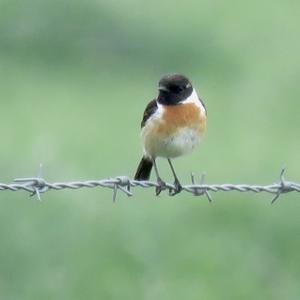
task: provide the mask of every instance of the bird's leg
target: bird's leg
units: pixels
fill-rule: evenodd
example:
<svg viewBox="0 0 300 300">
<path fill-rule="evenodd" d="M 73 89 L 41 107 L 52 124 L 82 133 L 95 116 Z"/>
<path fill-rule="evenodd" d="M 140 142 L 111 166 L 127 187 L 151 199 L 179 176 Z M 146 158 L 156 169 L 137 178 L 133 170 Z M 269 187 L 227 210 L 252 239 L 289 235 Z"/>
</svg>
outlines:
<svg viewBox="0 0 300 300">
<path fill-rule="evenodd" d="M 181 192 L 182 188 L 182 187 L 176 174 L 174 168 L 170 159 L 168 157 L 168 162 L 169 164 L 174 177 L 174 184 L 175 188 L 172 192 L 171 188 L 169 194 L 172 196 L 176 195 L 177 193 Z"/>
<path fill-rule="evenodd" d="M 157 185 L 156 190 L 156 196 L 158 196 L 161 192 L 161 191 L 166 189 L 166 184 L 161 178 L 159 174 L 155 159 L 153 159 L 153 163 L 155 172 L 156 174 L 158 187 Z"/>
</svg>

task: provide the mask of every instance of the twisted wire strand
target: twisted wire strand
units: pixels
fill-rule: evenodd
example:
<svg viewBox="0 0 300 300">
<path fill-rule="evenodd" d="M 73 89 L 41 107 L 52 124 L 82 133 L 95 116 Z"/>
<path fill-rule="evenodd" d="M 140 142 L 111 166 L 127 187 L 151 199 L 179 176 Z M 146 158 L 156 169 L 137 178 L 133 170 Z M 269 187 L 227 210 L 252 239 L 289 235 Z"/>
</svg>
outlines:
<svg viewBox="0 0 300 300">
<path fill-rule="evenodd" d="M 151 181 L 141 181 L 133 180 L 126 176 L 120 176 L 115 178 L 96 180 L 75 181 L 63 182 L 49 182 L 42 178 L 41 173 L 41 165 L 37 177 L 23 178 L 16 178 L 12 184 L 0 183 L 0 191 L 17 191 L 22 190 L 30 193 L 31 196 L 36 195 L 40 201 L 41 199 L 40 194 L 53 190 L 73 189 L 102 187 L 113 189 L 113 200 L 115 201 L 118 190 L 124 193 L 128 196 L 132 196 L 131 188 L 139 187 L 142 188 L 154 188 L 158 187 L 158 183 Z M 195 183 L 195 178 L 192 173 L 191 178 L 192 184 L 187 184 L 182 187 L 182 191 L 188 192 L 198 196 L 205 195 L 209 201 L 213 201 L 210 192 L 227 192 L 231 191 L 244 192 L 252 192 L 256 193 L 265 192 L 270 193 L 275 195 L 272 200 L 272 204 L 277 200 L 282 193 L 295 192 L 300 192 L 300 183 L 285 180 L 284 175 L 285 169 L 282 169 L 280 173 L 280 177 L 278 182 L 272 184 L 266 185 L 234 184 L 229 183 L 223 184 L 204 184 L 204 174 L 201 178 L 200 183 Z M 170 194 L 175 190 L 174 184 L 166 183 L 166 189 L 168 189 Z"/>
</svg>

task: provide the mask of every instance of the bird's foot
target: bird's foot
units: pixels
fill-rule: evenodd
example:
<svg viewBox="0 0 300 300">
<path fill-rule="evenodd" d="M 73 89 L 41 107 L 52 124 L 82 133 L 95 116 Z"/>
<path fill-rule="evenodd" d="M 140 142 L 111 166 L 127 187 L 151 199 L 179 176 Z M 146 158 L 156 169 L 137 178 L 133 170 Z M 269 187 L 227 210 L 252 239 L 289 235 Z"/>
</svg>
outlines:
<svg viewBox="0 0 300 300">
<path fill-rule="evenodd" d="M 172 196 L 173 196 L 181 192 L 182 190 L 182 186 L 179 181 L 177 177 L 174 182 L 174 189 L 169 189 L 169 195 Z"/>
<path fill-rule="evenodd" d="M 166 183 L 159 177 L 158 179 L 157 177 L 157 182 L 158 186 L 156 186 L 156 196 L 158 196 L 161 192 L 162 191 L 166 189 Z"/>
</svg>

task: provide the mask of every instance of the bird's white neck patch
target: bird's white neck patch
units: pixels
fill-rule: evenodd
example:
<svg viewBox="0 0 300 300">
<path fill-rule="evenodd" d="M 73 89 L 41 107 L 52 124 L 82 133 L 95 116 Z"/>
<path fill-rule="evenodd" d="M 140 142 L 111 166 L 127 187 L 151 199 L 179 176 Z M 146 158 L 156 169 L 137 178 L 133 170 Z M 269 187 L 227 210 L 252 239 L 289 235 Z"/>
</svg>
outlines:
<svg viewBox="0 0 300 300">
<path fill-rule="evenodd" d="M 183 101 L 181 102 L 184 104 L 188 103 L 192 103 L 199 107 L 201 111 L 201 112 L 205 114 L 205 112 L 206 112 L 204 107 L 202 103 L 199 98 L 195 89 L 193 89 L 193 91 L 191 95 Z"/>
</svg>

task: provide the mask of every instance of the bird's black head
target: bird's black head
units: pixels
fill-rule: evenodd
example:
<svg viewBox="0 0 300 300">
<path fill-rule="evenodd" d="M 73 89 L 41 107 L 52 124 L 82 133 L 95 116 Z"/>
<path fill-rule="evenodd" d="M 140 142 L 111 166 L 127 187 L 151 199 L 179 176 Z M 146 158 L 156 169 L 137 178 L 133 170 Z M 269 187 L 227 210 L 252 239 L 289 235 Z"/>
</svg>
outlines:
<svg viewBox="0 0 300 300">
<path fill-rule="evenodd" d="M 164 76 L 163 76 L 159 82 L 159 88 L 158 86 L 159 94 L 157 99 L 159 103 L 166 105 L 174 105 L 178 104 L 186 99 L 192 94 L 193 90 L 192 84 L 190 83 L 189 79 L 182 75 L 178 74 L 172 74 Z"/>
</svg>

